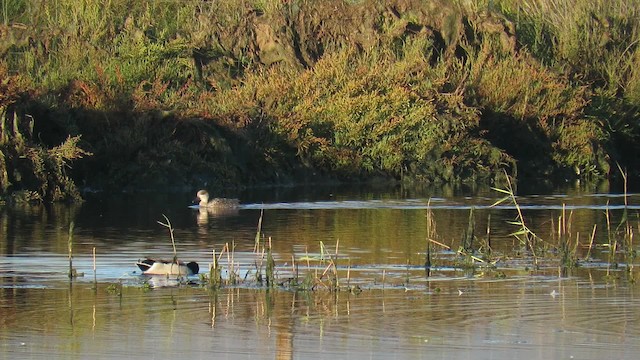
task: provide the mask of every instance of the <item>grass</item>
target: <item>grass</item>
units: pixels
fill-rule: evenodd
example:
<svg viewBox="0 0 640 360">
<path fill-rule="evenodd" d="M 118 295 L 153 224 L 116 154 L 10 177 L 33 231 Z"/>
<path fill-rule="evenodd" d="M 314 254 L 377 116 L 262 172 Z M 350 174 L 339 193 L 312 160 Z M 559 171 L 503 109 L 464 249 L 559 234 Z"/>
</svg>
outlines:
<svg viewBox="0 0 640 360">
<path fill-rule="evenodd" d="M 524 271 L 532 275 L 549 273 L 549 269 L 557 269 L 558 277 L 568 277 L 585 264 L 602 261 L 606 269 L 608 278 L 614 280 L 612 268 L 617 266 L 620 254 L 617 250 L 619 238 L 624 238 L 629 234 L 609 229 L 610 242 L 603 245 L 606 251 L 602 260 L 593 260 L 594 240 L 597 230 L 595 226 L 586 243 L 579 234 L 572 232 L 573 214 L 563 208 L 554 224 L 555 231 L 547 240 L 535 235 L 525 223 L 510 222 L 521 229 L 511 234 L 528 250 L 508 252 L 488 251 L 486 246 L 464 250 L 462 246 L 455 252 L 450 246 L 438 240 L 434 222 L 430 221 L 425 264 L 427 268 L 427 278 L 443 269 L 454 269 L 472 277 L 504 279 Z M 419 283 L 412 280 L 415 275 L 416 264 L 407 263 L 402 282 L 398 283 L 400 275 L 394 273 L 391 283 L 387 268 L 382 268 L 372 280 L 360 279 L 354 284 L 352 280 L 351 260 L 346 258 L 340 260 L 345 266 L 339 266 L 339 241 L 331 251 L 320 240 L 318 255 L 314 256 L 307 254 L 292 256 L 290 264 L 278 264 L 273 254 L 270 240 L 253 253 L 256 260 L 253 265 L 239 263 L 234 260 L 234 246 L 225 244 L 218 256 L 214 250 L 214 259 L 208 276 L 201 275 L 201 285 L 214 290 L 223 287 L 256 287 L 308 292 L 331 292 L 344 291 L 356 294 L 367 288 L 410 287 L 410 282 Z M 632 259 L 625 265 L 629 281 L 634 282 L 633 263 Z M 228 274 L 222 277 L 220 261 L 224 256 L 227 260 Z M 266 274 L 264 282 L 260 276 L 251 276 L 252 266 L 256 274 Z M 538 237 L 537 241 L 528 240 L 524 235 Z M 445 250 L 445 253 L 434 249 L 432 245 Z M 581 248 L 588 248 L 586 254 L 580 252 Z M 244 278 L 238 275 L 246 271 Z M 529 229 L 525 234 L 522 229 Z M 515 212 L 519 213 L 517 204 Z"/>
<path fill-rule="evenodd" d="M 93 154 L 80 147 L 81 136 L 68 136 L 61 144 L 47 148 L 38 141 L 38 134 L 34 132 L 34 117 L 19 107 L 27 95 L 19 79 L 12 77 L 7 77 L 7 69 L 0 64 L 0 76 L 2 80 L 0 84 L 0 199 L 6 198 L 13 202 L 80 200 L 80 193 L 74 181 L 67 173 L 71 162 Z"/>
<path fill-rule="evenodd" d="M 96 155 L 81 162 L 75 176 L 90 183 L 111 179 L 112 187 L 137 186 L 136 182 L 195 181 L 183 174 L 204 173 L 227 183 L 276 181 L 313 173 L 340 179 L 384 178 L 403 181 L 453 182 L 496 181 L 504 169 L 513 176 L 541 173 L 574 178 L 602 178 L 610 175 L 615 160 L 636 169 L 640 129 L 635 122 L 639 111 L 638 5 L 632 0 L 618 0 L 612 4 L 599 0 L 468 1 L 443 4 L 435 12 L 425 11 L 417 1 L 394 13 L 382 1 L 356 2 L 261 1 L 167 2 L 111 0 L 99 6 L 95 0 L 46 2 L 15 0 L 4 2 L 0 14 L 9 34 L 0 45 L 0 62 L 9 80 L 34 89 L 20 109 L 33 116 L 36 127 L 45 127 L 42 148 L 52 148 L 70 135 L 76 147 L 84 145 Z M 329 17 L 337 8 L 341 16 Z M 135 174 L 149 174 L 144 180 Z"/>
<path fill-rule="evenodd" d="M 590 233 L 585 236 L 574 231 L 575 214 L 563 207 L 557 215 L 550 218 L 552 231 L 546 238 L 534 231 L 520 206 L 513 184 L 507 179 L 508 188 L 495 190 L 506 197 L 495 204 L 506 204 L 513 208 L 514 220 L 499 223 L 487 221 L 486 235 L 478 235 L 476 219 L 493 209 L 481 210 L 476 209 L 470 214 L 465 235 L 473 237 L 472 241 L 461 239 L 456 251 L 456 239 L 444 239 L 437 233 L 435 217 L 432 209 L 428 207 L 425 213 L 425 238 L 424 264 L 417 264 L 412 257 L 404 263 L 371 271 L 369 278 L 359 275 L 354 282 L 352 260 L 341 254 L 339 239 L 332 247 L 319 240 L 317 251 L 291 255 L 291 259 L 278 259 L 272 245 L 272 239 L 263 240 L 264 211 L 260 214 L 256 231 L 256 245 L 252 251 L 253 259 L 244 263 L 238 259 L 235 242 L 225 243 L 219 252 L 214 247 L 209 271 L 201 274 L 199 282 L 178 282 L 180 286 L 196 284 L 213 291 L 226 287 L 244 287 L 307 292 L 347 292 L 357 294 L 367 288 L 390 288 L 404 287 L 409 290 L 442 274 L 461 274 L 470 278 L 485 278 L 502 279 L 514 276 L 571 276 L 584 267 L 606 270 L 608 281 L 617 281 L 622 275 L 630 282 L 635 282 L 634 265 L 637 251 L 634 247 L 634 228 L 640 227 L 640 221 L 633 223 L 631 218 L 623 217 L 619 226 L 615 226 L 608 208 L 605 213 L 607 225 L 604 236 L 598 234 L 598 228 L 594 225 Z M 518 241 L 512 249 L 502 245 L 497 250 L 491 243 L 492 226 L 515 226 L 516 230 L 510 235 Z M 418 279 L 420 271 L 426 268 L 426 278 Z M 595 242 L 596 237 L 606 238 L 605 242 L 599 245 Z M 624 275 L 614 269 L 625 267 Z M 169 219 L 161 225 L 171 228 Z"/>
<path fill-rule="evenodd" d="M 518 229 L 510 235 L 513 236 L 518 240 L 521 245 L 527 248 L 533 259 L 534 266 L 538 268 L 538 255 L 536 254 L 539 248 L 538 245 L 542 239 L 533 232 L 528 226 L 525 218 L 516 198 L 516 193 L 509 176 L 505 172 L 505 177 L 507 185 L 505 189 L 498 188 L 494 188 L 494 190 L 505 195 L 503 198 L 495 202 L 492 206 L 498 205 L 508 201 L 515 207 L 517 213 L 515 219 L 509 222 L 510 225 L 515 225 Z"/>
</svg>

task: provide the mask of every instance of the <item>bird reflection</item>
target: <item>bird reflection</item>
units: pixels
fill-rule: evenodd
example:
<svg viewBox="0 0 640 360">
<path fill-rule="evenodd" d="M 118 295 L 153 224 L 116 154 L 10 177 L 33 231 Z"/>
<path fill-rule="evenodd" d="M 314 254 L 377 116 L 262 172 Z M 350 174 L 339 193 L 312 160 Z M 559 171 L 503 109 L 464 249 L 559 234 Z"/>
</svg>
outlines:
<svg viewBox="0 0 640 360">
<path fill-rule="evenodd" d="M 202 226 L 207 225 L 210 217 L 218 217 L 233 216 L 238 215 L 239 211 L 237 208 L 205 208 L 202 207 L 198 208 L 197 221 L 197 225 Z"/>
</svg>

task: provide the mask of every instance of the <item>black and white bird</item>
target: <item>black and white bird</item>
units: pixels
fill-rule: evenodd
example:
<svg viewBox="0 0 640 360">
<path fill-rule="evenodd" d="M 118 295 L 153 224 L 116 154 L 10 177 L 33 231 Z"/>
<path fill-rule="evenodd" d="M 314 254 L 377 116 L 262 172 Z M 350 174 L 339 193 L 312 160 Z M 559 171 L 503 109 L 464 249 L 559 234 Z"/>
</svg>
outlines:
<svg viewBox="0 0 640 360">
<path fill-rule="evenodd" d="M 199 270 L 199 265 L 194 261 L 186 263 L 180 261 L 174 262 L 175 261 L 161 260 L 147 258 L 143 260 L 135 263 L 145 275 L 183 275 L 188 276 L 198 274 Z"/>
</svg>

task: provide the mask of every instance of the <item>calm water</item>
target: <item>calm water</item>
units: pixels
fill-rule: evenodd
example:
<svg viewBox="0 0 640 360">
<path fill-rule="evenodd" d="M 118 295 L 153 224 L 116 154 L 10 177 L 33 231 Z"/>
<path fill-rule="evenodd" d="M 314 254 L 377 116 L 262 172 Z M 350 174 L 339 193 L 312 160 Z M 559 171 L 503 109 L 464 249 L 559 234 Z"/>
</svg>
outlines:
<svg viewBox="0 0 640 360">
<path fill-rule="evenodd" d="M 239 193 L 244 206 L 236 212 L 204 213 L 188 208 L 194 194 L 87 194 L 85 204 L 0 208 L 0 358 L 212 358 L 287 358 L 513 359 L 635 359 L 640 349 L 640 291 L 632 278 L 638 279 L 637 260 L 630 260 L 621 253 L 616 258 L 617 267 L 609 265 L 608 233 L 613 233 L 623 214 L 624 197 L 606 188 L 527 191 L 518 199 L 530 228 L 549 242 L 563 208 L 570 219 L 570 236 L 579 240 L 578 255 L 585 261 L 567 277 L 559 277 L 556 257 L 553 251 L 540 270 L 533 270 L 519 256 L 520 245 L 510 234 L 518 229 L 506 222 L 515 219 L 514 206 L 490 207 L 501 195 L 489 189 L 378 189 L 317 187 L 256 190 Z M 198 261 L 203 269 L 209 265 L 214 248 L 218 254 L 225 244 L 234 244 L 233 262 L 238 272 L 250 279 L 260 259 L 253 251 L 257 224 L 264 208 L 262 235 L 271 239 L 280 279 L 292 276 L 292 261 L 303 271 L 323 271 L 327 264 L 316 260 L 324 250 L 333 254 L 338 246 L 338 273 L 341 286 L 358 284 L 363 292 L 338 291 L 295 292 L 282 289 L 267 291 L 250 281 L 212 293 L 197 285 L 176 287 L 171 280 L 141 276 L 133 263 L 144 256 L 171 258 L 172 250 L 168 229 L 158 224 L 166 214 L 172 224 L 180 258 Z M 427 209 L 432 209 L 437 229 L 437 241 L 457 250 L 473 206 L 476 216 L 476 238 L 484 238 L 489 226 L 497 269 L 466 272 L 453 267 L 456 255 L 442 247 L 434 247 L 434 272 L 425 277 Z M 73 266 L 85 275 L 71 282 L 66 278 L 69 222 L 75 221 Z M 639 193 L 627 196 L 630 221 L 638 232 Z M 97 254 L 94 289 L 92 250 Z M 224 270 L 231 258 L 221 257 Z M 595 224 L 594 246 L 589 247 Z"/>
</svg>

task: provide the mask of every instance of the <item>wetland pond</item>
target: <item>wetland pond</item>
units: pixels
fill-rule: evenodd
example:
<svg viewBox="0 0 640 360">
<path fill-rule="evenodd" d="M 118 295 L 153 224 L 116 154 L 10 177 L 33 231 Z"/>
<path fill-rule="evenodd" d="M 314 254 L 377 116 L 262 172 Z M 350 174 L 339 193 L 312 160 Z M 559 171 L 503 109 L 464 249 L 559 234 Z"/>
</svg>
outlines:
<svg viewBox="0 0 640 360">
<path fill-rule="evenodd" d="M 0 359 L 34 358 L 251 359 L 327 358 L 382 359 L 636 359 L 640 351 L 640 296 L 636 235 L 639 231 L 640 194 L 631 192 L 626 196 L 606 186 L 588 190 L 570 187 L 554 191 L 521 190 L 516 201 L 529 229 L 537 235 L 537 267 L 530 251 L 511 233 L 518 232 L 516 204 L 507 202 L 491 207 L 503 194 L 490 189 L 457 190 L 448 188 L 411 190 L 401 188 L 320 187 L 249 190 L 239 193 L 242 205 L 237 211 L 218 213 L 189 209 L 196 190 L 188 193 L 86 194 L 83 204 L 0 207 Z M 205 274 L 216 249 L 224 278 L 235 272 L 239 281 L 211 291 L 203 278 L 194 275 L 183 281 L 141 275 L 134 262 L 143 257 L 172 258 L 173 250 L 163 214 L 171 221 L 179 259 L 197 261 Z M 263 244 L 270 239 L 277 285 L 270 289 L 254 280 L 265 255 L 254 250 L 259 219 Z M 470 253 L 456 254 L 469 227 L 473 207 L 475 263 L 469 267 Z M 69 281 L 68 242 L 71 221 L 73 226 L 73 266 L 81 276 Z M 576 265 L 561 269 L 561 242 L 565 237 Z M 295 290 L 290 279 L 306 275 L 316 282 L 312 290 Z M 431 261 L 428 277 L 425 267 L 428 247 Z M 234 250 L 219 255 L 226 243 Z M 327 272 L 338 275 L 331 284 Z"/>
</svg>

